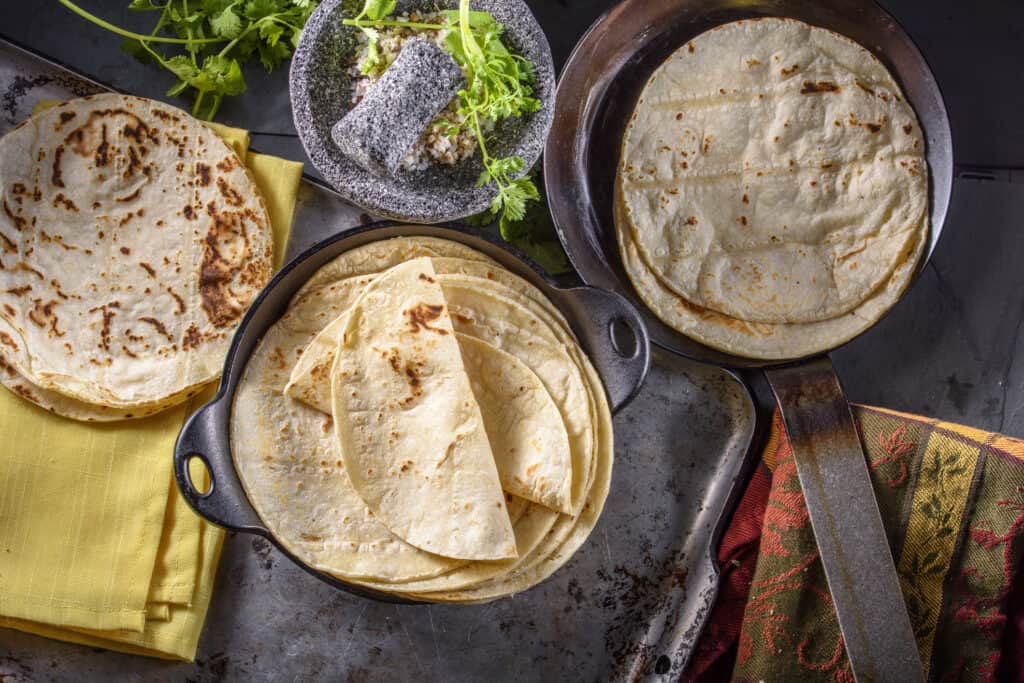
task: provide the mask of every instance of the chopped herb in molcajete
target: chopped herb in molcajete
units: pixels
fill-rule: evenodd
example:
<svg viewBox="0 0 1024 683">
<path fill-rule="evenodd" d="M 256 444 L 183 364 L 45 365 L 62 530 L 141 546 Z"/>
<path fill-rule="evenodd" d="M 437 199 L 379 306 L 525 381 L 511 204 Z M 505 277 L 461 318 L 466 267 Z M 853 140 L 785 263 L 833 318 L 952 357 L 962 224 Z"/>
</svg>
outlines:
<svg viewBox="0 0 1024 683">
<path fill-rule="evenodd" d="M 469 0 L 460 0 L 458 9 L 426 13 L 412 12 L 392 17 L 396 4 L 393 0 L 367 0 L 357 17 L 344 20 L 343 24 L 360 29 L 365 42 L 352 65 L 354 78 L 353 99 L 357 102 L 397 57 L 407 39 L 416 36 L 435 41 L 451 54 L 466 76 L 466 86 L 446 109 L 429 125 L 403 162 L 403 169 L 418 169 L 431 162 L 453 165 L 473 155 L 479 149 L 484 169 L 477 182 L 481 186 L 494 183 L 497 193 L 489 208 L 490 215 L 512 221 L 524 219 L 527 202 L 539 198 L 537 187 L 525 174 L 526 162 L 520 157 L 493 158 L 488 152 L 487 137 L 497 122 L 508 117 L 532 114 L 540 109 L 540 101 L 533 96 L 534 68 L 528 60 L 511 52 L 502 41 L 503 27 L 489 12 L 471 11 Z"/>
</svg>

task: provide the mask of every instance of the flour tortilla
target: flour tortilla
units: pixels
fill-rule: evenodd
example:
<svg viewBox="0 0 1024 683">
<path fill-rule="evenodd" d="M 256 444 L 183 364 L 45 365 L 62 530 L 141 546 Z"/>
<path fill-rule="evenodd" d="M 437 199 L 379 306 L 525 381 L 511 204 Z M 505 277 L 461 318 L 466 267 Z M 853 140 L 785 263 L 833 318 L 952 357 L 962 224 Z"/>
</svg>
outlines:
<svg viewBox="0 0 1024 683">
<path fill-rule="evenodd" d="M 411 597 L 442 601 L 474 601 L 480 598 L 465 597 L 478 590 L 492 590 L 495 585 L 506 585 L 505 580 L 529 572 L 562 546 L 568 539 L 572 530 L 579 526 L 579 543 L 567 552 L 570 556 L 587 537 L 592 530 L 608 492 L 606 483 L 602 486 L 601 477 L 610 476 L 613 456 L 611 445 L 610 416 L 603 390 L 589 361 L 584 355 L 577 356 L 580 370 L 586 378 L 585 392 L 588 398 L 590 420 L 586 434 L 586 441 L 589 445 L 587 456 L 591 466 L 579 485 L 583 497 L 578 511 L 571 514 L 560 514 L 535 546 L 515 560 L 496 567 L 491 563 L 473 563 L 430 579 L 393 586 L 394 590 Z M 492 597 L 501 597 L 528 587 L 531 583 L 504 592 L 498 591 Z M 607 424 L 601 421 L 607 416 L 609 420 Z"/>
<path fill-rule="evenodd" d="M 528 364 L 538 368 L 555 392 L 556 402 L 565 405 L 565 412 L 577 427 L 572 438 L 573 453 L 580 463 L 574 467 L 574 489 L 579 497 L 578 507 L 582 508 L 596 472 L 597 436 L 594 425 L 597 415 L 594 397 L 582 369 L 586 362 L 565 320 L 540 291 L 514 274 L 492 264 L 456 258 L 435 257 L 431 259 L 450 305 L 454 305 L 456 335 L 467 334 L 499 345 L 512 355 L 528 359 Z M 545 506 L 532 505 L 515 526 L 519 559 L 500 562 L 474 562 L 436 577 L 415 581 L 357 580 L 361 585 L 380 590 L 409 592 L 413 591 L 465 589 L 518 569 L 523 564 L 535 562 L 536 548 L 547 541 L 554 526 L 574 517 L 555 514 Z M 315 382 L 296 377 L 300 367 L 330 367 L 322 358 L 314 358 L 315 348 L 331 349 L 334 342 L 327 338 L 321 346 L 310 344 L 293 374 L 287 391 L 297 393 L 303 401 L 314 405 L 324 399 Z M 366 279 L 356 276 L 304 293 L 303 300 L 316 299 L 322 304 L 333 300 L 341 308 L 352 295 L 345 289 L 362 286 Z M 603 388 L 598 384 L 596 388 L 604 401 Z M 318 337 L 330 335 L 328 327 Z"/>
<path fill-rule="evenodd" d="M 730 354 L 765 360 L 785 360 L 801 358 L 832 349 L 852 339 L 870 327 L 898 301 L 912 279 L 927 242 L 928 233 L 927 224 L 921 223 L 914 241 L 900 257 L 899 263 L 887 282 L 854 310 L 833 319 L 812 323 L 774 324 L 743 321 L 693 304 L 667 288 L 646 265 L 640 257 L 628 229 L 617 229 L 621 257 L 635 290 L 647 306 L 667 325 L 708 346 Z M 621 226 L 626 220 L 621 213 L 621 203 L 615 202 L 616 224 Z"/>
<path fill-rule="evenodd" d="M 460 243 L 435 237 L 417 236 L 413 237 L 399 237 L 371 242 L 345 252 L 318 270 L 300 289 L 295 296 L 295 299 L 322 287 L 351 277 L 365 275 L 377 275 L 392 267 L 413 259 L 423 257 L 446 257 L 472 261 L 493 266 L 497 265 L 492 259 L 480 252 Z"/>
<path fill-rule="evenodd" d="M 585 481 L 592 467 L 589 405 L 577 361 L 566 350 L 565 341 L 550 328 L 562 329 L 545 313 L 538 314 L 534 302 L 496 279 L 466 275 L 456 271 L 492 273 L 494 267 L 450 258 L 440 266 L 454 272 L 437 274 L 445 299 L 456 315 L 453 321 L 456 330 L 485 342 L 495 350 L 498 357 L 506 354 L 522 361 L 540 383 L 530 394 L 539 398 L 546 392 L 557 407 L 560 430 L 551 423 L 555 416 L 535 411 L 526 430 L 545 435 L 543 440 L 551 446 L 562 443 L 561 433 L 568 431 L 568 453 L 557 447 L 545 452 L 542 459 L 523 462 L 502 458 L 498 468 L 507 474 L 502 480 L 504 490 L 563 512 L 576 512 L 583 503 Z M 311 343 L 293 371 L 285 393 L 323 411 L 328 404 L 327 386 L 323 378 L 332 365 L 341 331 L 347 322 L 341 317 L 327 326 Z M 515 421 L 515 413 L 487 405 L 493 423 Z M 365 284 L 362 278 L 350 278 L 330 285 L 338 289 Z M 553 497 L 538 492 L 539 477 L 543 477 Z M 504 441 L 506 449 L 522 449 L 529 444 L 516 444 L 514 438 Z M 562 471 L 568 479 L 548 479 Z M 536 464 L 540 466 L 528 475 L 527 470 Z M 305 293 L 308 298 L 323 290 Z M 567 454 L 571 462 L 562 460 Z"/>
<path fill-rule="evenodd" d="M 914 113 L 885 67 L 867 50 L 841 35 L 793 20 L 768 18 L 730 23 L 706 32 L 680 48 L 657 70 L 646 85 L 624 138 L 619 176 L 626 229 L 640 259 L 663 286 L 694 305 L 746 321 L 768 323 L 807 323 L 829 320 L 853 311 L 886 284 L 917 240 L 928 211 L 928 185 L 922 133 Z"/>
<path fill-rule="evenodd" d="M 513 558 L 518 554 L 494 460 L 477 403 L 473 397 L 454 332 L 449 309 L 429 258 L 418 258 L 393 268 L 368 285 L 347 314 L 347 322 L 330 375 L 335 432 L 345 467 L 354 488 L 373 513 L 397 537 L 425 551 L 457 559 L 490 560 Z"/>
<path fill-rule="evenodd" d="M 333 286 L 294 300 L 283 317 L 268 330 L 249 360 L 241 379 L 232 412 L 231 431 L 232 455 L 249 500 L 266 525 L 290 552 L 313 568 L 348 581 L 363 579 L 389 584 L 421 580 L 457 569 L 467 562 L 427 553 L 398 539 L 372 515 L 351 484 L 340 457 L 330 417 L 284 395 L 293 360 L 304 356 L 304 350 L 323 325 L 324 319 L 333 319 L 349 308 L 361 290 Z M 540 515 L 549 514 L 552 524 L 556 513 L 509 495 L 505 500 L 519 548 L 532 548 L 545 534 L 535 529 Z"/>
<path fill-rule="evenodd" d="M 19 374 L 0 354 L 0 382 L 9 390 L 26 400 L 47 411 L 72 419 L 87 422 L 108 422 L 147 417 L 173 406 L 173 401 L 164 403 L 144 404 L 131 408 L 115 408 L 85 402 L 46 388 L 41 387 L 31 382 Z M 194 395 L 199 389 L 188 392 L 189 396 Z"/>
<path fill-rule="evenodd" d="M 572 460 L 568 436 L 558 408 L 541 381 L 527 365 L 514 356 L 470 336 L 456 333 L 456 337 L 474 396 L 480 408 L 503 490 L 511 494 L 561 512 L 571 513 Z M 317 335 L 306 348 L 285 389 L 286 394 L 326 414 L 331 414 L 331 387 L 321 380 L 324 370 L 332 367 L 336 347 L 348 318 L 343 314 Z"/>
<path fill-rule="evenodd" d="M 230 147 L 199 122 L 178 109 L 151 100 L 111 94 L 73 100 L 42 111 L 0 139 L 0 184 L 3 210 L 0 214 L 0 345 L 6 362 L 30 384 L 87 403 L 119 409 L 166 405 L 186 399 L 189 393 L 218 376 L 229 341 L 243 313 L 272 274 L 272 232 L 264 203 L 253 180 Z"/>
<path fill-rule="evenodd" d="M 314 276 L 316 287 L 305 287 L 291 302 L 287 313 L 266 335 L 243 375 L 232 417 L 232 450 L 250 500 L 278 539 L 307 564 L 373 589 L 414 596 L 416 591 L 443 590 L 440 599 L 459 600 L 458 592 L 467 591 L 465 600 L 489 600 L 467 593 L 478 585 L 483 595 L 495 592 L 498 579 L 508 576 L 513 591 L 529 587 L 523 576 L 545 577 L 571 555 L 587 537 L 603 505 L 612 464 L 611 425 L 605 391 L 562 315 L 538 289 L 475 252 L 473 262 L 456 256 L 446 240 L 429 240 L 439 281 L 447 274 L 474 277 L 460 284 L 470 290 L 489 281 L 499 299 L 486 296 L 473 299 L 474 308 L 461 301 L 458 334 L 475 334 L 490 344 L 496 342 L 512 355 L 540 346 L 563 347 L 578 370 L 582 388 L 588 449 L 583 485 L 586 494 L 578 516 L 560 514 L 540 505 L 530 504 L 519 517 L 510 505 L 520 557 L 513 560 L 460 563 L 452 569 L 420 572 L 434 578 L 414 578 L 408 569 L 432 556 L 417 550 L 415 558 L 385 553 L 395 545 L 354 541 L 363 550 L 348 552 L 350 526 L 323 523 L 343 516 L 310 511 L 310 506 L 324 497 L 338 495 L 333 477 L 318 478 L 295 467 L 293 463 L 319 462 L 321 455 L 312 444 L 323 432 L 317 420 L 287 431 L 288 436 L 279 436 L 279 405 L 322 420 L 324 415 L 282 394 L 294 358 L 305 358 L 304 348 L 326 324 L 348 309 L 368 280 L 373 280 L 372 268 L 351 267 L 354 261 L 366 263 L 365 254 L 370 251 L 383 269 L 395 265 L 388 253 L 390 247 L 423 255 L 416 238 L 378 242 L 359 248 L 365 255 L 352 260 L 350 251 L 320 272 L 332 272 L 329 277 Z M 531 313 L 521 330 L 504 318 L 504 308 L 491 309 L 503 300 Z M 278 345 L 276 332 L 286 332 L 293 340 L 292 347 Z M 257 420 L 247 419 L 247 406 L 265 416 Z M 301 533 L 326 538 L 322 543 L 303 539 Z M 318 531 L 308 532 L 306 519 L 318 522 Z M 360 561 L 366 575 L 352 571 Z M 243 392 L 258 394 L 242 403 Z M 293 494 L 301 483 L 304 496 Z"/>
<path fill-rule="evenodd" d="M 534 551 L 511 570 L 470 586 L 454 590 L 412 591 L 404 594 L 411 598 L 442 602 L 479 603 L 487 602 L 523 591 L 543 581 L 568 562 L 590 536 L 603 510 L 610 488 L 613 465 L 614 444 L 611 415 L 598 375 L 588 360 L 584 356 L 581 363 L 594 399 L 595 469 L 587 490 L 586 499 L 578 515 L 562 515 Z M 447 575 L 441 575 L 432 583 L 443 582 Z M 411 587 L 417 584 L 406 584 Z"/>
<path fill-rule="evenodd" d="M 481 410 L 487 435 L 496 461 L 503 490 L 563 513 L 571 514 L 572 460 L 569 439 L 558 407 L 537 375 L 522 361 L 515 356 L 471 336 L 458 334 L 459 347 L 475 397 Z"/>
<path fill-rule="evenodd" d="M 542 542 L 558 518 L 558 513 L 546 506 L 534 504 L 528 506 L 518 517 L 510 505 L 510 511 L 520 559 L 506 561 L 469 563 L 460 568 L 444 573 L 443 583 L 434 584 L 427 578 L 421 577 L 418 582 L 396 562 L 388 566 L 395 567 L 394 571 L 382 572 L 376 577 L 344 576 L 348 579 L 379 590 L 395 590 L 399 586 L 458 587 L 481 581 L 506 571 L 531 554 L 534 548 Z M 314 334 L 330 348 L 337 342 L 326 334 L 329 327 L 317 333 L 316 327 L 348 310 L 372 276 L 355 276 L 338 281 L 304 293 L 291 303 L 289 313 L 276 325 L 289 330 L 302 326 L 296 319 L 299 312 L 304 312 L 303 319 L 310 321 L 306 330 L 307 340 Z M 298 348 L 300 360 L 292 374 L 293 380 L 300 366 L 310 360 L 306 367 L 330 367 L 330 355 L 325 363 L 323 357 L 315 358 L 316 348 L 315 339 Z M 313 383 L 309 385 L 312 392 L 297 394 L 302 402 L 312 406 L 322 405 L 331 398 Z M 498 279 L 498 269 L 489 265 L 452 258 L 445 261 L 449 270 L 472 263 L 484 269 L 476 271 Z M 304 445 L 292 444 L 279 450 L 308 452 L 309 448 Z M 277 510 L 276 515 L 297 516 L 302 519 L 302 510 Z M 538 339 L 531 335 L 523 340 L 518 349 L 528 349 Z M 272 481 L 277 478 L 272 472 L 262 471 L 262 478 Z M 290 382 L 286 392 L 295 393 L 300 383 Z M 252 454 L 257 471 L 263 463 Z M 511 496 L 513 503 L 524 503 L 523 499 Z M 270 523 L 275 515 L 269 515 L 263 518 Z M 459 323 L 464 331 L 473 330 Z M 240 429 L 240 436 L 246 434 L 246 429 Z M 483 299 L 481 305 L 487 305 L 488 299 Z M 344 575 L 335 569 L 334 575 Z M 516 277 L 501 269 L 511 278 Z M 282 385 L 274 390 L 280 393 Z M 278 394 L 274 400 L 283 400 Z"/>
<path fill-rule="evenodd" d="M 505 278 L 485 270 L 491 277 L 471 279 L 464 283 L 464 292 L 481 290 L 488 281 L 502 280 L 504 296 L 460 299 L 455 287 L 446 288 L 446 295 L 459 331 L 504 347 L 516 356 L 554 339 L 560 341 L 573 360 L 581 383 L 580 390 L 585 398 L 588 420 L 579 432 L 570 430 L 575 452 L 585 458 L 586 466 L 574 464 L 574 474 L 585 473 L 574 481 L 574 488 L 581 496 L 577 511 L 570 515 L 562 514 L 546 530 L 541 540 L 515 560 L 502 563 L 472 563 L 434 578 L 392 586 L 391 590 L 414 597 L 430 594 L 428 599 L 461 601 L 486 600 L 500 595 L 484 598 L 460 598 L 463 593 L 496 584 L 505 585 L 502 579 L 531 572 L 553 554 L 568 557 L 583 543 L 593 528 L 608 491 L 606 481 L 602 486 L 601 477 L 610 476 L 613 456 L 610 417 L 606 396 L 596 372 L 570 333 L 564 320 L 550 302 L 543 306 L 532 299 L 542 294 L 507 270 Z M 534 318 L 521 327 L 510 325 L 507 306 L 511 305 L 530 312 Z M 515 592 L 533 584 L 515 584 L 521 586 L 505 593 Z M 370 587 L 383 587 L 372 582 L 359 582 Z M 552 573 L 559 565 L 548 564 Z M 570 544 L 562 549 L 563 541 Z"/>
</svg>

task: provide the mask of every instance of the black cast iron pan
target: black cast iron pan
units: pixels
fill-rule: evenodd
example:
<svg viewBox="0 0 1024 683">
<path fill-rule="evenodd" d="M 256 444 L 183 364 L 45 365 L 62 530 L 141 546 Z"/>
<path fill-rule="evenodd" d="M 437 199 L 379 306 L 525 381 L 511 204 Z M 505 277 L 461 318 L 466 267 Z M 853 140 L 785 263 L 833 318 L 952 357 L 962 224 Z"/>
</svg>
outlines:
<svg viewBox="0 0 1024 683">
<path fill-rule="evenodd" d="M 578 43 L 562 73 L 556 99 L 555 120 L 545 153 L 547 193 L 559 235 L 573 264 L 586 283 L 621 293 L 640 309 L 655 344 L 670 352 L 726 368 L 750 389 L 756 405 L 763 406 L 758 417 L 760 434 L 777 401 L 789 436 L 853 670 L 858 679 L 921 680 L 921 666 L 850 409 L 827 354 L 782 364 L 755 360 L 720 352 L 682 335 L 658 320 L 634 291 L 620 261 L 613 219 L 613 188 L 623 134 L 643 86 L 656 68 L 686 41 L 711 28 L 736 20 L 767 16 L 791 17 L 847 35 L 873 52 L 893 73 L 917 114 L 924 133 L 930 174 L 930 236 L 918 273 L 932 253 L 940 235 L 950 201 L 954 174 L 953 146 L 947 112 L 939 87 L 918 48 L 896 21 L 872 0 L 624 0 L 598 20 Z M 637 636 L 639 656 L 621 676 L 630 679 L 663 676 L 673 680 L 685 669 L 714 597 L 715 585 L 705 591 L 674 589 L 665 606 Z M 762 445 L 755 439 L 733 491 L 721 510 L 719 532 L 724 527 L 741 487 L 744 468 L 748 472 Z M 714 565 L 715 545 L 708 549 L 708 563 Z"/>
<path fill-rule="evenodd" d="M 355 594 L 389 602 L 411 602 L 389 594 L 356 586 L 311 568 L 290 553 L 268 529 L 250 504 L 236 471 L 229 444 L 231 409 L 237 387 L 249 358 L 264 333 L 281 317 L 293 295 L 319 268 L 346 251 L 371 242 L 399 236 L 433 236 L 460 242 L 484 253 L 539 288 L 565 316 L 601 378 L 613 413 L 628 404 L 640 389 L 650 364 L 650 348 L 645 325 L 634 307 L 620 295 L 590 286 L 560 287 L 552 283 L 535 264 L 505 244 L 465 226 L 410 226 L 387 221 L 346 230 L 313 246 L 284 267 L 256 299 L 237 330 L 227 356 L 218 393 L 212 401 L 197 411 L 186 423 L 178 437 L 174 457 L 174 473 L 183 498 L 204 518 L 227 529 L 263 536 L 300 567 L 333 586 Z M 189 461 L 198 457 L 209 471 L 211 484 L 205 493 L 197 489 L 189 475 Z"/>
</svg>

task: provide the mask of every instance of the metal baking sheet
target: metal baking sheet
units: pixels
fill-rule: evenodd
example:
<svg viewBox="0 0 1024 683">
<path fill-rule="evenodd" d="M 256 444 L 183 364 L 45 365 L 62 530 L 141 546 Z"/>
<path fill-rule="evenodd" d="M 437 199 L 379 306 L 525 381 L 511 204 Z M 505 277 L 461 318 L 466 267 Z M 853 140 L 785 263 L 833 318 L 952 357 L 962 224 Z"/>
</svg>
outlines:
<svg viewBox="0 0 1024 683">
<path fill-rule="evenodd" d="M 426 680 L 601 680 L 626 674 L 641 660 L 656 663 L 658 655 L 637 645 L 650 620 L 664 615 L 667 595 L 674 591 L 701 605 L 710 601 L 710 568 L 706 551 L 721 508 L 734 483 L 755 425 L 747 393 L 726 372 L 659 354 L 641 395 L 615 418 L 616 456 L 611 493 L 599 524 L 578 554 L 550 580 L 517 596 L 481 606 L 399 606 L 369 601 L 332 589 L 295 567 L 258 537 L 230 533 L 226 543 L 209 615 L 195 664 L 171 663 L 70 645 L 0 628 L 0 677 L 35 680 L 104 680 L 113 675 L 141 680 L 211 680 L 238 679 L 387 681 Z M 40 100 L 66 98 L 103 90 L 103 85 L 80 78 L 13 45 L 0 43 L 0 134 L 22 120 Z M 289 255 L 370 217 L 308 180 L 302 186 Z"/>
</svg>

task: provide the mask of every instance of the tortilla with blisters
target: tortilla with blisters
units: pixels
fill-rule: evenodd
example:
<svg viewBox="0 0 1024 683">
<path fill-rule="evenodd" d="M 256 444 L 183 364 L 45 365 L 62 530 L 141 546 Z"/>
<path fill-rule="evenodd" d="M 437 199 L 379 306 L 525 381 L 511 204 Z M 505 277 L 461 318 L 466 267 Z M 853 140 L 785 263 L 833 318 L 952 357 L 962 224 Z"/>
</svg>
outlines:
<svg viewBox="0 0 1024 683">
<path fill-rule="evenodd" d="M 666 288 L 695 306 L 756 323 L 809 323 L 832 319 L 858 308 L 888 281 L 916 240 L 928 213 L 928 184 L 923 135 L 913 111 L 884 65 L 864 48 L 839 34 L 790 19 L 765 18 L 728 23 L 702 34 L 677 50 L 652 76 L 643 91 L 624 137 L 618 177 L 624 220 L 620 223 L 644 264 Z"/>
<path fill-rule="evenodd" d="M 455 330 L 486 342 L 499 353 L 521 360 L 540 383 L 531 392 L 534 396 L 545 390 L 559 413 L 559 425 L 543 427 L 551 421 L 537 422 L 548 413 L 535 413 L 530 424 L 535 437 L 542 434 L 549 447 L 536 460 L 525 462 L 531 452 L 538 452 L 528 443 L 506 443 L 508 448 L 520 451 L 514 461 L 498 458 L 499 473 L 504 471 L 503 487 L 508 492 L 565 512 L 577 511 L 582 504 L 585 478 L 591 467 L 588 405 L 580 371 L 558 337 L 550 328 L 564 329 L 560 325 L 541 320 L 531 308 L 531 301 L 493 277 L 494 267 L 461 259 L 438 261 L 441 271 L 436 276 L 446 300 L 453 308 Z M 286 391 L 291 396 L 325 412 L 330 396 L 323 378 L 332 365 L 337 343 L 346 320 L 339 318 L 325 327 L 312 342 L 296 364 Z M 492 422 L 521 421 L 507 410 L 487 402 Z M 337 288 L 365 285 L 365 280 L 361 277 L 345 279 L 331 286 Z M 554 480 L 547 478 L 554 472 L 562 472 L 568 479 Z M 567 453 L 560 448 L 563 433 L 568 433 Z M 515 370 L 507 364 L 491 358 L 508 372 Z M 465 274 L 471 272 L 491 275 L 491 278 Z M 304 295 L 310 296 L 324 290 L 315 290 Z M 568 455 L 571 462 L 561 461 Z"/>
<path fill-rule="evenodd" d="M 528 588 L 521 575 L 545 577 L 578 548 L 590 532 L 604 502 L 613 459 L 610 418 L 605 391 L 562 315 L 540 290 L 476 252 L 457 243 L 431 238 L 401 238 L 369 244 L 346 253 L 322 269 L 296 294 L 283 318 L 270 329 L 251 360 L 239 388 L 232 419 L 232 450 L 249 498 L 272 533 L 306 563 L 369 588 L 413 596 L 416 591 L 467 591 L 466 601 L 493 599 L 469 595 L 479 585 L 481 594 L 491 594 L 504 576 L 515 577 L 514 590 Z M 413 549 L 417 555 L 389 554 L 386 549 L 400 546 L 370 542 L 361 545 L 345 534 L 350 527 L 338 524 L 339 516 L 310 513 L 312 504 L 324 496 L 338 494 L 332 478 L 345 468 L 326 468 L 321 478 L 292 466 L 293 461 L 318 463 L 323 457 L 315 445 L 323 423 L 314 421 L 294 427 L 286 419 L 285 435 L 279 435 L 280 405 L 290 406 L 286 412 L 327 417 L 282 393 L 291 368 L 305 359 L 310 340 L 324 327 L 350 309 L 364 287 L 378 275 L 374 268 L 385 270 L 401 262 L 405 256 L 431 256 L 440 283 L 451 275 L 456 317 L 453 322 L 458 335 L 469 335 L 520 359 L 527 366 L 570 363 L 573 367 L 555 374 L 541 369 L 550 381 L 580 385 L 562 397 L 582 401 L 582 411 L 570 410 L 582 422 L 574 437 L 576 450 L 584 459 L 579 469 L 580 515 L 563 515 L 535 503 L 518 510 L 513 506 L 522 499 L 511 497 L 510 509 L 520 557 L 510 560 L 461 563 L 443 570 L 436 564 L 424 572 L 423 560 L 438 557 Z M 295 340 L 291 346 L 280 344 L 279 330 Z M 318 522 L 314 532 L 304 528 L 306 518 Z M 437 599 L 460 601 L 459 594 L 445 594 Z M 563 348 L 567 361 L 549 354 Z M 324 542 L 305 540 L 303 534 L 325 538 Z M 345 551 L 353 542 L 364 551 Z M 483 295 L 463 294 L 479 290 Z M 251 409 L 258 418 L 245 414 Z"/>
<path fill-rule="evenodd" d="M 29 383 L 86 403 L 121 409 L 179 403 L 219 375 L 232 334 L 251 301 L 269 279 L 272 267 L 272 235 L 268 214 L 255 182 L 230 147 L 201 123 L 176 108 L 145 99 L 112 94 L 77 99 L 40 111 L 0 140 L 0 247 L 0 342 L 5 361 Z"/>
<path fill-rule="evenodd" d="M 375 516 L 397 537 L 423 550 L 455 559 L 499 560 L 518 556 L 495 464 L 479 408 L 472 394 L 445 299 L 429 258 L 418 258 L 390 269 L 368 285 L 346 315 L 347 321 L 330 374 L 334 427 L 345 468 L 354 487 Z"/>
<path fill-rule="evenodd" d="M 234 400 L 231 424 L 231 453 L 248 499 L 267 527 L 286 548 L 307 565 L 345 580 L 368 579 L 389 583 L 421 580 L 454 570 L 466 562 L 424 552 L 398 539 L 372 515 L 349 481 L 337 447 L 331 417 L 290 398 L 284 392 L 293 360 L 299 358 L 311 339 L 319 332 L 325 318 L 332 319 L 347 310 L 360 291 L 334 288 L 319 296 L 304 296 L 294 301 L 280 320 L 266 332 L 247 363 Z M 520 498 L 506 497 L 506 505 L 519 544 L 528 504 Z"/>
<path fill-rule="evenodd" d="M 667 325 L 708 346 L 735 355 L 766 360 L 784 360 L 801 358 L 830 350 L 852 339 L 873 325 L 903 294 L 913 277 L 927 242 L 927 224 L 921 223 L 914 241 L 902 255 L 895 270 L 887 282 L 854 310 L 830 320 L 808 323 L 775 324 L 744 321 L 695 305 L 668 289 L 646 265 L 639 255 L 628 229 L 618 229 L 617 234 L 623 263 L 635 290 L 646 305 Z M 626 220 L 621 213 L 621 203 L 615 205 L 615 219 L 618 225 L 624 225 Z"/>
<path fill-rule="evenodd" d="M 527 365 L 513 356 L 471 336 L 457 333 L 456 337 L 474 395 L 480 408 L 503 490 L 511 494 L 562 512 L 571 513 L 572 463 L 568 438 L 560 412 L 541 381 Z M 285 389 L 286 394 L 326 414 L 331 412 L 331 388 L 319 380 L 324 369 L 332 366 L 338 339 L 347 321 L 343 315 L 322 330 L 306 348 Z"/>
</svg>

